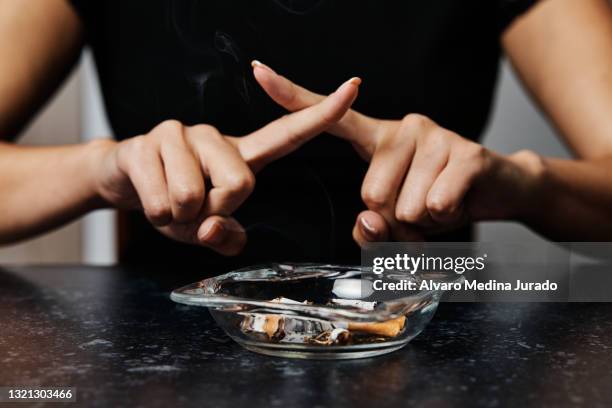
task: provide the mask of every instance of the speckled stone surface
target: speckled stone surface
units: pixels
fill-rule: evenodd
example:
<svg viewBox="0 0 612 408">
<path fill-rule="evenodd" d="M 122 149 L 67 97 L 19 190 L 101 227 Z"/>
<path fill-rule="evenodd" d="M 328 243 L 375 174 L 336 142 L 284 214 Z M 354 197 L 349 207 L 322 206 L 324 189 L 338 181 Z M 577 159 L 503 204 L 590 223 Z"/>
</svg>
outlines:
<svg viewBox="0 0 612 408">
<path fill-rule="evenodd" d="M 422 406 L 427 407 L 568 406 L 601 407 L 612 406 L 612 304 L 462 304 L 450 303 L 442 304 L 433 320 L 423 333 L 402 350 L 377 358 L 334 362 L 289 360 L 258 355 L 244 350 L 227 338 L 216 326 L 205 309 L 174 304 L 168 297 L 171 288 L 197 280 L 197 276 L 166 270 L 69 267 L 25 267 L 0 269 L 0 386 L 21 385 L 71 386 L 77 387 L 77 403 L 64 406 L 120 407 L 210 406 L 215 407 L 337 407 Z"/>
</svg>

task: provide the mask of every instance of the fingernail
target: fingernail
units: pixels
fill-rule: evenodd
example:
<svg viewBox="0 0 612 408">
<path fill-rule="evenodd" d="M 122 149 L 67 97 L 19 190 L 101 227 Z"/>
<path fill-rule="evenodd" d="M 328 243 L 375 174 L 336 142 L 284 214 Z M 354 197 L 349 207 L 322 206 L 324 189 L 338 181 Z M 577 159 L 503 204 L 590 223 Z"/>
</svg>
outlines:
<svg viewBox="0 0 612 408">
<path fill-rule="evenodd" d="M 378 236 L 378 231 L 364 218 L 366 217 L 361 217 L 360 220 L 361 231 L 368 240 L 372 241 L 376 240 Z"/>
<path fill-rule="evenodd" d="M 201 236 L 200 240 L 204 243 L 211 245 L 215 245 L 219 244 L 223 241 L 225 234 L 225 228 L 217 220 L 211 224 Z"/>
<path fill-rule="evenodd" d="M 268 66 L 257 60 L 253 60 L 250 65 L 254 68 L 259 67 L 267 70 L 275 74 L 277 73 L 274 70 Z"/>
<path fill-rule="evenodd" d="M 349 85 L 359 86 L 361 83 L 362 82 L 360 78 L 358 77 L 354 77 L 350 79 L 342 84 L 335 92 L 338 92 L 346 86 Z"/>
</svg>

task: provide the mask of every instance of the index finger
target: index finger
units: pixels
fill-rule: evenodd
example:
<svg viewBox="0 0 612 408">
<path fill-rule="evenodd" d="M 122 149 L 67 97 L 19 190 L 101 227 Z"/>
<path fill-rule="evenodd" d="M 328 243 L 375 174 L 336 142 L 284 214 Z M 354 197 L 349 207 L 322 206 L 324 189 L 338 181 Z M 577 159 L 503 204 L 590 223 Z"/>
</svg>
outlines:
<svg viewBox="0 0 612 408">
<path fill-rule="evenodd" d="M 332 125 L 343 117 L 357 97 L 358 87 L 361 82 L 360 78 L 352 78 L 343 84 L 333 93 L 315 105 L 287 115 L 244 137 L 231 139 L 238 149 L 245 161 L 254 169 L 258 170 L 271 162 L 280 158 L 294 151 L 305 143 L 326 130 Z"/>
<path fill-rule="evenodd" d="M 252 65 L 254 75 L 257 81 L 266 93 L 277 103 L 286 109 L 292 112 L 306 108 L 322 101 L 325 97 L 302 87 L 294 83 L 287 78 L 277 73 L 266 65 L 258 61 L 253 61 Z M 329 133 L 333 134 L 349 141 L 359 143 L 368 140 L 375 133 L 375 129 L 377 125 L 376 120 L 351 109 L 349 109 L 343 117 L 329 128 Z"/>
</svg>

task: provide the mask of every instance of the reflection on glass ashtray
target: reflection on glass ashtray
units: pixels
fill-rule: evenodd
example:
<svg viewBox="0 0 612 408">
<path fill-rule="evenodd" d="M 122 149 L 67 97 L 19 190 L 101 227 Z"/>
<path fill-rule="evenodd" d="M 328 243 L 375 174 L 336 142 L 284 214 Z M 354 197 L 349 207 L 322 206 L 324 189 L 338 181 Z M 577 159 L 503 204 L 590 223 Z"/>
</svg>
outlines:
<svg viewBox="0 0 612 408">
<path fill-rule="evenodd" d="M 171 299 L 178 303 L 209 307 L 212 316 L 231 338 L 249 350 L 269 355 L 298 358 L 335 359 L 360 358 L 389 353 L 402 347 L 421 332 L 431 319 L 440 300 L 441 292 L 432 290 L 403 291 L 391 299 L 381 300 L 372 295 L 372 274 L 361 274 L 367 271 L 362 267 L 309 264 L 269 264 L 235 271 L 186 286 L 172 292 Z M 459 278 L 453 272 L 414 276 L 409 275 L 385 276 L 385 280 L 436 280 L 449 282 Z"/>
</svg>

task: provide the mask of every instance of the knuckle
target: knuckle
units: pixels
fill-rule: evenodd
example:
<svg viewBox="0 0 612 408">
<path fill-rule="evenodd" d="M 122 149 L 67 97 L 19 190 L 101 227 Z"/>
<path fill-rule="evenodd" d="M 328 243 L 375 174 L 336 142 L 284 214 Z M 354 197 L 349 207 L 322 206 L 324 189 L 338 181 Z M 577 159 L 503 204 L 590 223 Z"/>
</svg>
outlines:
<svg viewBox="0 0 612 408">
<path fill-rule="evenodd" d="M 361 194 L 362 200 L 370 210 L 380 210 L 384 208 L 387 203 L 387 198 L 386 194 L 382 191 L 373 187 L 365 186 L 362 190 Z"/>
<path fill-rule="evenodd" d="M 161 137 L 162 141 L 167 140 L 172 142 L 176 144 L 176 143 L 181 144 L 185 139 L 185 135 L 183 130 L 181 128 L 181 130 L 168 133 L 161 134 Z"/>
<path fill-rule="evenodd" d="M 417 138 L 417 144 L 422 153 L 424 153 L 428 156 L 433 158 L 447 153 L 449 149 L 449 133 L 443 129 L 439 128 L 440 129 L 429 129 L 429 131 L 419 134 Z"/>
<path fill-rule="evenodd" d="M 546 172 L 546 163 L 542 156 L 531 150 L 524 149 L 516 152 L 511 155 L 517 163 L 521 163 L 525 166 L 532 175 L 536 175 L 538 178 L 543 176 Z"/>
<path fill-rule="evenodd" d="M 419 222 L 423 218 L 423 214 L 421 212 L 417 211 L 411 207 L 403 206 L 397 206 L 395 212 L 395 218 L 399 221 L 406 223 L 414 223 Z"/>
<path fill-rule="evenodd" d="M 449 214 L 453 212 L 452 204 L 447 200 L 438 196 L 433 197 L 428 197 L 426 202 L 427 210 L 434 214 L 440 215 L 444 215 Z"/>
<path fill-rule="evenodd" d="M 432 148 L 437 149 L 447 144 L 449 139 L 448 132 L 443 129 L 439 128 L 440 129 L 431 130 L 425 134 L 425 140 L 426 144 Z"/>
<path fill-rule="evenodd" d="M 181 134 L 183 129 L 183 124 L 177 120 L 171 119 L 162 122 L 154 129 L 163 135 L 168 134 Z"/>
<path fill-rule="evenodd" d="M 482 173 L 487 171 L 491 165 L 491 158 L 488 153 L 487 149 L 480 145 L 475 143 L 470 143 L 465 149 L 463 153 L 463 161 L 468 164 L 466 170 L 471 176 L 475 176 Z"/>
<path fill-rule="evenodd" d="M 203 199 L 204 193 L 204 189 L 201 187 L 185 187 L 180 189 L 175 193 L 174 198 L 179 207 L 184 207 L 189 206 L 193 204 L 199 203 Z"/>
<path fill-rule="evenodd" d="M 470 161 L 476 160 L 479 161 L 486 159 L 487 155 L 487 150 L 482 145 L 475 143 L 470 143 L 466 145 L 464 152 L 464 158 Z"/>
<path fill-rule="evenodd" d="M 185 139 L 188 144 L 194 146 L 203 146 L 212 143 L 216 145 L 222 142 L 224 138 L 218 130 L 214 126 L 206 124 L 199 124 L 192 126 L 188 127 L 185 132 Z"/>
<path fill-rule="evenodd" d="M 152 221 L 157 223 L 158 222 L 163 222 L 171 218 L 171 209 L 168 203 L 163 202 L 159 201 L 155 201 L 148 204 L 145 208 L 145 213 L 148 218 Z"/>
<path fill-rule="evenodd" d="M 214 126 L 206 124 L 199 124 L 192 127 L 196 134 L 200 135 L 204 135 L 208 137 L 219 137 L 221 136 L 219 132 Z"/>
<path fill-rule="evenodd" d="M 522 159 L 533 159 L 539 157 L 536 153 L 530 150 L 526 149 L 521 149 L 512 154 L 517 158 Z"/>
<path fill-rule="evenodd" d="M 533 163 L 538 164 L 542 162 L 542 160 L 541 156 L 534 152 L 534 151 L 526 149 L 522 149 L 512 154 L 517 160 L 528 163 Z"/>
<path fill-rule="evenodd" d="M 433 121 L 427 117 L 423 115 L 415 113 L 410 113 L 403 118 L 403 125 L 407 128 L 413 130 L 418 131 L 426 129 L 432 125 Z"/>
<path fill-rule="evenodd" d="M 227 187 L 230 192 L 242 196 L 248 196 L 254 190 L 255 184 L 255 177 L 253 173 L 249 170 L 248 170 L 229 178 Z"/>
<path fill-rule="evenodd" d="M 149 140 L 147 136 L 142 135 L 134 137 L 129 140 L 129 156 L 137 160 L 139 158 L 146 154 L 150 149 L 150 144 Z"/>
</svg>

